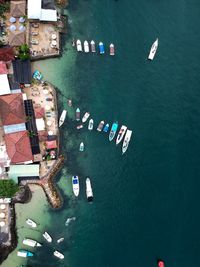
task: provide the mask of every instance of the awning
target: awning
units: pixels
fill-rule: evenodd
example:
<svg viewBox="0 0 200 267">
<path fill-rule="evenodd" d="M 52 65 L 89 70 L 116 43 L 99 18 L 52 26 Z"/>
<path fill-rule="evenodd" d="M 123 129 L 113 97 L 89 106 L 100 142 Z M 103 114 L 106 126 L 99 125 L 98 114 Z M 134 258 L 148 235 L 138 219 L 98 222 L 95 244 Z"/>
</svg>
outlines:
<svg viewBox="0 0 200 267">
<path fill-rule="evenodd" d="M 10 86 L 8 80 L 7 74 L 0 74 L 0 84 L 1 86 L 0 91 L 0 95 L 3 95 L 10 94 Z"/>
</svg>

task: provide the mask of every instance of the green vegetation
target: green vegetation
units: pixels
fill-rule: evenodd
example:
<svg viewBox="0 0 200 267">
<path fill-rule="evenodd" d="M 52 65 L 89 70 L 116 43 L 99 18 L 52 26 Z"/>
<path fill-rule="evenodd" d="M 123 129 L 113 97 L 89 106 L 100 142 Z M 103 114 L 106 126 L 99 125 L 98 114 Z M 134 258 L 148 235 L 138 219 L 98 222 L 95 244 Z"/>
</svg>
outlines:
<svg viewBox="0 0 200 267">
<path fill-rule="evenodd" d="M 0 0 L 0 18 L 5 18 L 4 13 L 8 11 L 10 7 L 10 3 L 8 2 L 6 2 L 2 0 Z"/>
<path fill-rule="evenodd" d="M 19 53 L 18 58 L 22 60 L 30 59 L 30 53 L 29 46 L 26 44 L 22 44 L 19 48 Z"/>
<path fill-rule="evenodd" d="M 0 197 L 6 197 L 10 198 L 14 196 L 17 191 L 19 190 L 19 186 L 12 180 L 0 180 Z"/>
</svg>

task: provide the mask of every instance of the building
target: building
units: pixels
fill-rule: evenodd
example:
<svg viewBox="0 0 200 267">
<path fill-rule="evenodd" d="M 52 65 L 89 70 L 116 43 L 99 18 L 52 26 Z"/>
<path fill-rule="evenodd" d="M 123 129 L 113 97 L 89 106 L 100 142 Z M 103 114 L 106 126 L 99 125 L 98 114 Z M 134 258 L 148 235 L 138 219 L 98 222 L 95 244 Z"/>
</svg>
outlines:
<svg viewBox="0 0 200 267">
<path fill-rule="evenodd" d="M 39 164 L 32 164 L 30 165 L 10 165 L 10 168 L 8 174 L 10 179 L 13 179 L 16 183 L 20 183 L 22 180 L 39 179 Z"/>
<path fill-rule="evenodd" d="M 21 60 L 17 59 L 12 62 L 13 66 L 14 76 L 14 80 L 19 83 L 27 84 L 31 84 L 32 77 L 31 72 L 31 65 L 30 60 Z"/>
</svg>

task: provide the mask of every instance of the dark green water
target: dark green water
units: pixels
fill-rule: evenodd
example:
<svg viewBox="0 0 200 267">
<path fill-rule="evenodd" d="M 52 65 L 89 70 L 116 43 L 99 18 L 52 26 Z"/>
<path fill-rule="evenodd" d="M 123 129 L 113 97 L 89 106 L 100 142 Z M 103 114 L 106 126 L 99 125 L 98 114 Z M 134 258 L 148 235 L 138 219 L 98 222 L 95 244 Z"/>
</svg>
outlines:
<svg viewBox="0 0 200 267">
<path fill-rule="evenodd" d="M 58 78 L 52 80 L 63 94 L 74 98 L 74 109 L 78 106 L 85 111 L 90 111 L 96 124 L 103 119 L 109 122 L 116 120 L 133 130 L 133 136 L 127 153 L 122 157 L 120 148 L 109 142 L 106 134 L 94 132 L 89 133 L 85 128 L 81 133 L 74 130 L 75 123 L 69 120 L 61 133 L 63 139 L 62 150 L 67 156 L 68 181 L 71 174 L 79 174 L 81 181 L 81 191 L 78 201 L 70 196 L 66 197 L 63 210 L 59 212 L 52 212 L 52 234 L 62 234 L 67 238 L 67 242 L 61 244 L 59 250 L 65 253 L 65 263 L 60 263 L 50 255 L 49 250 L 43 250 L 32 263 L 36 266 L 44 266 L 97 267 L 149 267 L 156 266 L 156 258 L 164 258 L 167 267 L 200 267 L 199 253 L 200 247 L 200 221 L 199 210 L 200 196 L 199 192 L 200 184 L 200 85 L 200 45 L 200 3 L 196 0 L 170 0 L 166 1 L 144 0 L 98 0 L 84 1 L 72 0 L 69 8 L 71 33 L 75 38 L 102 41 L 107 45 L 111 42 L 115 43 L 116 55 L 113 59 L 107 53 L 103 56 L 88 54 L 80 54 L 74 57 L 74 65 L 69 67 L 69 53 L 75 55 L 69 43 L 62 59 L 52 62 L 52 74 Z M 92 205 L 87 204 L 85 196 L 85 180 L 87 176 L 91 177 L 95 199 Z M 158 36 L 159 46 L 154 62 L 150 62 L 146 60 L 151 45 Z M 69 216 L 76 216 L 77 220 L 67 228 L 63 228 L 63 221 Z M 77 152 L 79 143 L 83 140 L 86 145 L 86 151 L 81 155 Z M 60 111 L 66 106 L 66 99 L 59 97 Z M 65 191 L 66 185 L 62 183 L 62 190 Z M 64 171 L 61 175 L 66 176 Z"/>
</svg>

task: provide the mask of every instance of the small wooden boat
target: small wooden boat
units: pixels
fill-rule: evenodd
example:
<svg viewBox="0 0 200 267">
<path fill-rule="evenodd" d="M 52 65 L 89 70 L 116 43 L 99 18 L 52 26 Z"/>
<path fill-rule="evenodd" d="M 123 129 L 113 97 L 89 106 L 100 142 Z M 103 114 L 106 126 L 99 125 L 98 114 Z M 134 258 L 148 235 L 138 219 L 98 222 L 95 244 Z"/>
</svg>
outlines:
<svg viewBox="0 0 200 267">
<path fill-rule="evenodd" d="M 101 132 L 103 128 L 104 124 L 104 121 L 101 121 L 98 126 L 97 129 L 97 131 Z"/>
<path fill-rule="evenodd" d="M 113 56 L 115 55 L 115 51 L 114 44 L 110 44 L 110 55 Z"/>
</svg>

